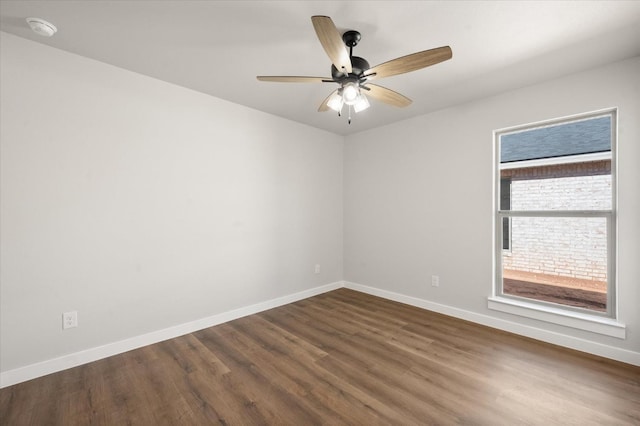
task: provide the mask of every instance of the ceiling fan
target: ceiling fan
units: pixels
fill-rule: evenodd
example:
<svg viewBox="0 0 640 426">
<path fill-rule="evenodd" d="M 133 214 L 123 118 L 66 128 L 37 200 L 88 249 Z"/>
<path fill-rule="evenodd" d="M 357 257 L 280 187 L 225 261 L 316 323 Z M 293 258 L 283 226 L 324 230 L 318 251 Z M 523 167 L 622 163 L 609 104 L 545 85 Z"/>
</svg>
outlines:
<svg viewBox="0 0 640 426">
<path fill-rule="evenodd" d="M 312 16 L 311 18 L 317 37 L 332 63 L 331 70 L 331 77 L 283 76 L 256 76 L 259 81 L 294 83 L 337 83 L 340 87 L 332 92 L 322 103 L 318 109 L 320 112 L 332 109 L 340 115 L 345 104 L 348 108 L 348 122 L 351 123 L 351 109 L 357 113 L 369 107 L 369 103 L 364 92 L 373 98 L 396 107 L 405 107 L 412 103 L 410 99 L 390 89 L 377 85 L 369 83 L 369 81 L 418 70 L 447 60 L 452 58 L 452 51 L 449 45 L 415 53 L 394 59 L 372 67 L 365 59 L 353 55 L 353 49 L 361 39 L 361 35 L 358 31 L 350 30 L 341 35 L 330 17 L 326 16 Z"/>
</svg>

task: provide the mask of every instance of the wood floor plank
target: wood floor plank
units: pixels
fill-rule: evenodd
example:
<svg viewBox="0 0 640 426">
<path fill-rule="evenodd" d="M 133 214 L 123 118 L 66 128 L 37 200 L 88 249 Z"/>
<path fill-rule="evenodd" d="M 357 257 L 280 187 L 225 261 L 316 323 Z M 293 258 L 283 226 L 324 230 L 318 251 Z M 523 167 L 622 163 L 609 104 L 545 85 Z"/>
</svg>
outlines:
<svg viewBox="0 0 640 426">
<path fill-rule="evenodd" d="M 485 425 L 539 425 L 562 424 L 597 425 L 640 425 L 640 368 L 559 347 L 346 289 L 340 289 L 213 327 L 0 390 L 0 425 L 262 425 L 387 425 L 462 424 Z"/>
<path fill-rule="evenodd" d="M 378 420 L 373 411 L 368 419 L 362 412 L 356 411 L 359 407 L 355 398 L 336 387 L 335 380 L 327 380 L 327 375 L 317 368 L 315 361 L 322 358 L 298 357 L 295 352 L 291 352 L 284 346 L 279 346 L 277 341 L 272 344 L 266 343 L 270 338 L 263 327 L 243 327 L 241 322 L 234 324 L 240 333 L 238 339 L 243 339 L 249 348 L 253 342 L 252 356 L 257 368 L 272 377 L 278 377 L 278 385 L 286 392 L 290 394 L 304 405 L 305 410 L 316 414 L 318 418 L 331 419 L 332 423 L 341 424 L 359 422 L 366 420 L 367 424 L 372 424 Z"/>
<path fill-rule="evenodd" d="M 236 392 L 236 398 L 242 407 L 239 412 L 245 412 L 250 424 L 286 424 L 285 415 L 301 424 L 317 424 L 318 420 L 315 413 L 306 411 L 301 401 L 288 393 L 264 371 L 257 368 L 254 357 L 255 348 L 248 346 L 240 334 L 235 331 L 232 324 L 228 323 L 199 333 L 205 345 L 214 351 L 220 351 L 220 357 L 231 371 L 227 378 L 227 385 Z"/>
</svg>

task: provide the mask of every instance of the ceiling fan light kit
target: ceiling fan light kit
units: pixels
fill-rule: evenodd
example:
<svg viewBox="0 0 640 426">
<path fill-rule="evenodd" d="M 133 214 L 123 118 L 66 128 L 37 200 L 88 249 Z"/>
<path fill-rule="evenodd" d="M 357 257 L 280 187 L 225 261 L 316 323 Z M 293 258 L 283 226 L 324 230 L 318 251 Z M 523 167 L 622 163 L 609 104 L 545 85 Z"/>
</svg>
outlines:
<svg viewBox="0 0 640 426">
<path fill-rule="evenodd" d="M 361 34 L 357 31 L 351 30 L 347 31 L 341 36 L 331 18 L 326 16 L 312 16 L 311 18 L 317 37 L 332 63 L 331 70 L 331 78 L 319 77 L 289 76 L 257 76 L 258 81 L 309 83 L 337 83 L 340 87 L 332 92 L 321 104 L 317 111 L 335 110 L 340 117 L 345 104 L 348 108 L 348 123 L 351 123 L 351 109 L 357 113 L 367 109 L 370 105 L 368 100 L 363 91 L 375 99 L 396 107 L 405 107 L 412 103 L 410 99 L 390 89 L 369 83 L 370 80 L 406 73 L 420 69 L 451 59 L 452 55 L 451 47 L 447 46 L 423 51 L 397 58 L 373 67 L 364 59 L 353 55 L 353 49 L 361 39 Z"/>
<path fill-rule="evenodd" d="M 354 83 L 347 83 L 345 86 L 333 92 L 321 106 L 322 109 L 325 106 L 337 112 L 339 116 L 341 116 L 344 105 L 347 105 L 349 114 L 348 115 L 348 123 L 351 124 L 351 108 L 356 114 L 370 107 L 370 103 L 359 87 Z"/>
</svg>

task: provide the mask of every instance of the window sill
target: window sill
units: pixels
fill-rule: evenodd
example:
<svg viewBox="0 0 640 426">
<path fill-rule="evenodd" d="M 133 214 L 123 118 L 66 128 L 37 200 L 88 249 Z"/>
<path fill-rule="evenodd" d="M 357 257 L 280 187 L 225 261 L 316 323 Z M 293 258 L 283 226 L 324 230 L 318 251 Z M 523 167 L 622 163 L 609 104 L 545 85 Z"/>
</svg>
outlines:
<svg viewBox="0 0 640 426">
<path fill-rule="evenodd" d="M 613 319 L 577 312 L 573 312 L 546 306 L 542 306 L 531 303 L 500 297 L 488 297 L 488 308 L 494 310 L 551 323 L 605 335 L 622 339 L 626 339 L 626 325 Z"/>
</svg>

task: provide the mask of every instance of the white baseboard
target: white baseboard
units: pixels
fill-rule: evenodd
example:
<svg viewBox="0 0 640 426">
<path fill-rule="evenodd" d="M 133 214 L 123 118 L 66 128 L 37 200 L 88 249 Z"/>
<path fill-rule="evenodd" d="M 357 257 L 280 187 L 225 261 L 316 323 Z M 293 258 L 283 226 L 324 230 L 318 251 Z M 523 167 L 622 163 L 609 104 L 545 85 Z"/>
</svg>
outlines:
<svg viewBox="0 0 640 426">
<path fill-rule="evenodd" d="M 566 335 L 481 314 L 397 293 L 346 281 L 343 286 L 350 289 L 406 304 L 428 310 L 509 332 L 553 344 L 619 361 L 633 365 L 640 366 L 640 353 L 598 343 Z"/>
<path fill-rule="evenodd" d="M 93 348 L 0 373 L 0 388 L 5 387 L 74 367 L 145 346 L 187 334 L 213 326 L 284 305 L 344 287 L 357 291 L 473 322 L 546 342 L 634 365 L 640 366 L 640 353 L 626 350 L 509 321 L 389 291 L 350 282 L 339 281 L 223 313 L 198 320 Z"/>
<path fill-rule="evenodd" d="M 0 373 L 0 388 L 5 387 L 91 362 L 187 334 L 236 319 L 314 296 L 343 287 L 344 283 L 340 281 L 324 285 L 300 292 L 284 296 L 186 323 L 116 342 L 93 348 Z"/>
</svg>

